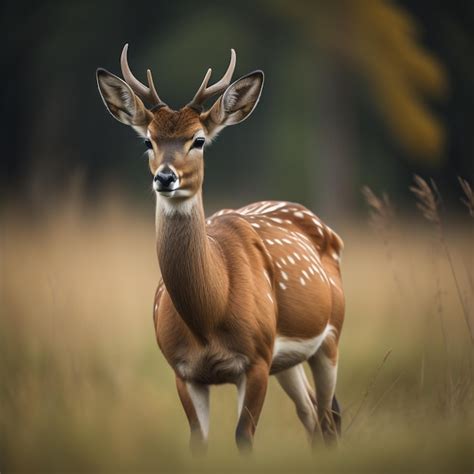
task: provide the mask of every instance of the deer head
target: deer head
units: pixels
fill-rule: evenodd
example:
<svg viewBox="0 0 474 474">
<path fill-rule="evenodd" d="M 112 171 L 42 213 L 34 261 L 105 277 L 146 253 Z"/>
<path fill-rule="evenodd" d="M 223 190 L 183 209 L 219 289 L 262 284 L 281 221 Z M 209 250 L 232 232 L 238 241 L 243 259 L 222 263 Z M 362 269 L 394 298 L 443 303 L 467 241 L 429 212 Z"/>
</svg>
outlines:
<svg viewBox="0 0 474 474">
<path fill-rule="evenodd" d="M 236 54 L 232 48 L 230 64 L 224 76 L 215 84 L 208 86 L 212 70 L 208 69 L 202 83 L 191 102 L 179 110 L 173 110 L 161 100 L 154 85 L 151 70 L 147 71 L 148 87 L 135 78 L 128 65 L 127 55 L 128 45 L 123 48 L 121 59 L 121 67 L 124 80 L 101 68 L 97 69 L 97 81 L 100 94 L 107 109 L 116 120 L 132 127 L 144 138 L 148 151 L 150 169 L 153 175 L 153 188 L 161 198 L 182 200 L 190 198 L 201 190 L 204 173 L 203 152 L 205 147 L 224 127 L 242 122 L 252 113 L 260 97 L 264 80 L 264 73 L 258 70 L 244 76 L 230 84 L 236 62 Z M 208 110 L 203 107 L 207 99 L 220 95 Z"/>
</svg>

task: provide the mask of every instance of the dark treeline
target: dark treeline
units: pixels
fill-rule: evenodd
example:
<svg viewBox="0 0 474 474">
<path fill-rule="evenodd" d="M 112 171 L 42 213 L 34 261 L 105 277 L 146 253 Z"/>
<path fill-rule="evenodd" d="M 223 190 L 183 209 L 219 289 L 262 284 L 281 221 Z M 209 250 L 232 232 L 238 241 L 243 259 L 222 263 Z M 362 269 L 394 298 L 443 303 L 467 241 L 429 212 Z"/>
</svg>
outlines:
<svg viewBox="0 0 474 474">
<path fill-rule="evenodd" d="M 80 177 L 84 191 L 92 199 L 106 187 L 115 187 L 143 202 L 150 199 L 150 182 L 142 141 L 107 115 L 96 89 L 95 70 L 99 65 L 119 74 L 119 56 L 124 43 L 130 43 L 129 59 L 135 74 L 143 80 L 147 66 L 152 69 L 161 96 L 173 107 L 181 107 L 192 97 L 208 66 L 216 79 L 227 65 L 231 46 L 238 52 L 235 78 L 257 68 L 265 70 L 266 82 L 261 102 L 253 117 L 238 127 L 227 129 L 206 154 L 206 195 L 209 203 L 242 204 L 252 199 L 273 198 L 303 201 L 322 215 L 355 210 L 361 202 L 360 189 L 365 183 L 377 190 L 387 190 L 402 207 L 411 199 L 406 190 L 414 172 L 434 177 L 453 204 L 459 194 L 456 175 L 472 180 L 474 80 L 474 67 L 470 53 L 474 45 L 474 8 L 472 2 L 334 2 L 274 1 L 222 2 L 217 0 L 160 2 L 147 0 L 102 2 L 48 0 L 40 2 L 3 2 L 0 21 L 5 36 L 0 90 L 2 147 L 1 195 L 4 200 L 20 199 L 39 204 L 63 194 Z"/>
</svg>

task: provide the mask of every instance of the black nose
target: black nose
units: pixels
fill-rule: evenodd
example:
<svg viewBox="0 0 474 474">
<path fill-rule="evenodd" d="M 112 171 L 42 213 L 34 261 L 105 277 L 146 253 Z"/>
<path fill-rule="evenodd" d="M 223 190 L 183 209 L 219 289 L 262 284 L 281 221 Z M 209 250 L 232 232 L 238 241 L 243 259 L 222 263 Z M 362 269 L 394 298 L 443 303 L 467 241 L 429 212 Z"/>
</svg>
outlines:
<svg viewBox="0 0 474 474">
<path fill-rule="evenodd" d="M 167 188 L 178 179 L 175 173 L 169 168 L 164 168 L 156 174 L 154 178 L 155 182 L 159 183 L 160 187 Z"/>
</svg>

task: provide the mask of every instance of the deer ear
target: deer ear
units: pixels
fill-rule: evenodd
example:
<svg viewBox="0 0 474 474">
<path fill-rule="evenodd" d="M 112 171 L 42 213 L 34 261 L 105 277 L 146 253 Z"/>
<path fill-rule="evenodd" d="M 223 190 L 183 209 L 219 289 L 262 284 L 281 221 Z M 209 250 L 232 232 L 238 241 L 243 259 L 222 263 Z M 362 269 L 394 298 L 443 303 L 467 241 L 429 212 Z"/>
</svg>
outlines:
<svg viewBox="0 0 474 474">
<path fill-rule="evenodd" d="M 124 124 L 136 127 L 140 127 L 147 126 L 150 120 L 149 113 L 140 98 L 135 95 L 128 84 L 118 77 L 102 68 L 98 68 L 96 73 L 98 88 L 103 101 L 107 109 L 113 117 Z"/>
<path fill-rule="evenodd" d="M 231 84 L 209 110 L 203 113 L 201 119 L 211 137 L 216 135 L 221 129 L 229 125 L 237 124 L 249 117 L 255 108 L 260 98 L 264 81 L 264 75 L 262 71 L 254 71 Z"/>
</svg>

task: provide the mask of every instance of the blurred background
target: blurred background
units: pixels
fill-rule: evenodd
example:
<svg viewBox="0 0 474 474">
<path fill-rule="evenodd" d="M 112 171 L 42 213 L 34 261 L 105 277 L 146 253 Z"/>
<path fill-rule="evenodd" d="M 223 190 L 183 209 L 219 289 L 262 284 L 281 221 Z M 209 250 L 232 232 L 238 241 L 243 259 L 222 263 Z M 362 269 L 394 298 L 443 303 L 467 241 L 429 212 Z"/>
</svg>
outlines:
<svg viewBox="0 0 474 474">
<path fill-rule="evenodd" d="M 5 1 L 1 4 L 0 26 L 5 36 L 1 65 L 0 282 L 0 470 L 152 470 L 253 471 L 301 469 L 383 471 L 473 469 L 474 418 L 473 395 L 473 199 L 472 195 L 474 136 L 470 128 L 474 120 L 474 2 L 359 0 L 317 1 L 291 0 L 217 1 L 59 1 Z M 231 386 L 218 388 L 212 401 L 211 448 L 208 458 L 197 462 L 187 455 L 187 424 L 174 389 L 174 378 L 155 344 L 151 315 L 153 295 L 159 276 L 154 247 L 154 205 L 144 143 L 107 113 L 97 91 L 94 72 L 99 65 L 119 75 L 119 53 L 128 41 L 131 70 L 142 80 L 151 67 L 160 96 L 174 109 L 190 101 L 209 66 L 218 79 L 228 64 L 230 47 L 237 50 L 236 78 L 258 68 L 266 74 L 261 102 L 250 119 L 237 127 L 228 127 L 206 152 L 205 205 L 208 214 L 223 207 L 238 207 L 260 198 L 297 201 L 309 207 L 344 238 L 346 251 L 342 268 L 347 298 L 347 320 L 341 343 L 339 396 L 344 408 L 345 429 L 340 451 L 311 456 L 291 404 L 272 381 L 256 440 L 256 455 L 252 461 L 238 459 L 233 444 L 235 393 Z M 414 173 L 427 181 L 414 183 Z"/>
<path fill-rule="evenodd" d="M 265 90 L 255 116 L 242 126 L 228 129 L 206 154 L 207 174 L 205 192 L 209 202 L 276 198 L 305 202 L 325 217 L 361 210 L 360 187 L 365 184 L 389 191 L 403 207 L 408 204 L 404 194 L 414 172 L 433 176 L 450 198 L 458 192 L 456 176 L 473 177 L 474 137 L 469 128 L 473 120 L 473 93 L 474 66 L 469 53 L 474 48 L 474 3 L 361 1 L 314 2 L 274 0 L 242 1 L 237 4 L 208 0 L 196 5 L 193 1 L 159 2 L 144 1 L 84 2 L 50 0 L 43 2 L 2 2 L 2 30 L 8 34 L 2 65 L 2 161 L 1 190 L 4 199 L 22 198 L 38 205 L 68 189 L 75 176 L 80 176 L 83 188 L 92 201 L 107 186 L 115 187 L 143 206 L 148 206 L 150 181 L 143 158 L 144 147 L 131 131 L 110 120 L 96 91 L 95 70 L 99 65 L 119 75 L 119 56 L 124 43 L 130 43 L 129 61 L 135 74 L 143 80 L 148 66 L 153 70 L 159 93 L 172 107 L 179 108 L 191 99 L 208 67 L 212 67 L 216 79 L 227 67 L 231 46 L 237 50 L 236 78 L 260 67 L 266 74 Z"/>
</svg>

